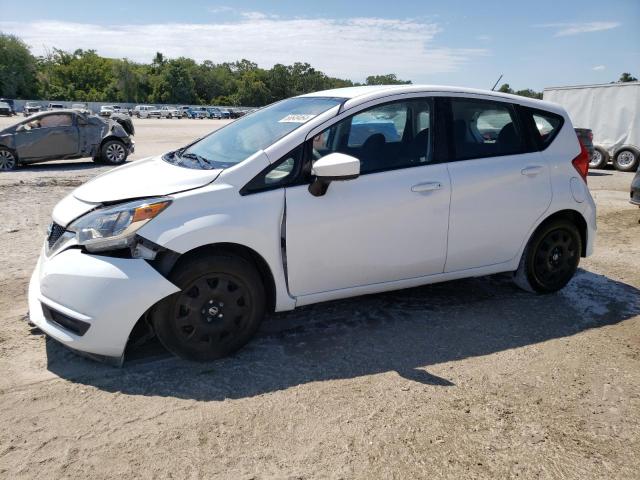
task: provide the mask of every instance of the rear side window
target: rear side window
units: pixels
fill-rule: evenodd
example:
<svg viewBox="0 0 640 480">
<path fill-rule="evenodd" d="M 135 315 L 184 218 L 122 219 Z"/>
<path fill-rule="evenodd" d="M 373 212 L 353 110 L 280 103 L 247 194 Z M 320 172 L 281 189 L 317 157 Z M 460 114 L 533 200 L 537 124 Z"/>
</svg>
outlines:
<svg viewBox="0 0 640 480">
<path fill-rule="evenodd" d="M 546 148 L 551 143 L 562 127 L 563 121 L 563 117 L 554 113 L 530 109 L 526 109 L 525 114 L 529 116 L 534 125 L 533 131 L 535 143 L 542 149 Z"/>
<path fill-rule="evenodd" d="M 507 103 L 473 99 L 459 98 L 451 98 L 454 159 L 459 160 L 525 153 L 526 148 L 522 133 L 517 121 L 517 116 L 513 105 Z"/>
</svg>

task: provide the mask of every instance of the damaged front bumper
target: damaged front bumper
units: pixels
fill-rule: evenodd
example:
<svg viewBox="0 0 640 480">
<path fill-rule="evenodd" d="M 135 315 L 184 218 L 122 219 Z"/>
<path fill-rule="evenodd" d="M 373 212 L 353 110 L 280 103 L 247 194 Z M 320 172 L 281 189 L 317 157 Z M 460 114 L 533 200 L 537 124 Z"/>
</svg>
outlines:
<svg viewBox="0 0 640 480">
<path fill-rule="evenodd" d="M 31 278 L 29 289 L 29 320 L 52 338 L 69 348 L 101 360 L 109 359 L 111 363 L 122 363 L 127 342 L 133 328 L 140 317 L 156 302 L 180 290 L 149 265 L 145 260 L 109 257 L 84 253 L 78 248 L 70 248 L 48 258 L 43 250 Z"/>
</svg>

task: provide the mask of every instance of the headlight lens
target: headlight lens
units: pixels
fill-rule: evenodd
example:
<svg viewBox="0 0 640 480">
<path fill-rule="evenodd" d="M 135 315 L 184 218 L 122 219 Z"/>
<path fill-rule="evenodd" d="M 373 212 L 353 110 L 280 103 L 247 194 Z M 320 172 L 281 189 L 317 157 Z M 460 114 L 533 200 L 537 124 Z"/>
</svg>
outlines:
<svg viewBox="0 0 640 480">
<path fill-rule="evenodd" d="M 98 209 L 87 214 L 72 223 L 67 229 L 75 233 L 79 245 L 83 245 L 88 251 L 95 252 L 128 247 L 136 231 L 164 210 L 171 202 L 169 198 L 159 197 L 134 201 L 110 207 Z"/>
</svg>

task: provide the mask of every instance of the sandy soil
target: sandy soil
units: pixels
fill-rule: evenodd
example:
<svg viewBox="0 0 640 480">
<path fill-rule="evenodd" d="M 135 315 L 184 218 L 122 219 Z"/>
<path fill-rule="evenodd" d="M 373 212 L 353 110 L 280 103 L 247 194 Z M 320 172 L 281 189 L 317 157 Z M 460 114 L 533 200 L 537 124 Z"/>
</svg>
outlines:
<svg viewBox="0 0 640 480">
<path fill-rule="evenodd" d="M 231 358 L 209 364 L 193 364 L 169 357 L 155 343 L 133 350 L 123 370 L 80 358 L 44 337 L 25 322 L 27 284 L 55 203 L 75 186 L 107 168 L 83 161 L 41 165 L 0 175 L 0 202 L 3 207 L 0 242 L 4 247 L 0 281 L 0 478 L 439 478 L 639 478 L 640 454 L 640 210 L 627 204 L 631 175 L 610 170 L 593 172 L 588 181 L 598 205 L 599 229 L 595 255 L 583 261 L 578 275 L 562 293 L 537 297 L 517 290 L 505 277 L 478 278 L 311 306 L 268 319 L 257 340 Z M 136 122 L 137 158 L 174 148 L 216 127 L 216 121 L 146 120 Z"/>
</svg>

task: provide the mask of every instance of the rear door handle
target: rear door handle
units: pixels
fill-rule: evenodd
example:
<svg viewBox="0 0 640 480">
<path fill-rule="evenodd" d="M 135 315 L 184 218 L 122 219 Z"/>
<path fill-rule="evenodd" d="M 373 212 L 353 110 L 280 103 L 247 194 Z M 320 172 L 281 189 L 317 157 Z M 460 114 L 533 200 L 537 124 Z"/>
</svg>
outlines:
<svg viewBox="0 0 640 480">
<path fill-rule="evenodd" d="M 522 169 L 521 172 L 522 175 L 530 176 L 534 176 L 540 174 L 542 171 L 542 166 L 529 166 L 527 167 Z"/>
<path fill-rule="evenodd" d="M 425 192 L 430 191 L 437 190 L 442 188 L 442 184 L 439 182 L 426 182 L 424 183 L 420 183 L 415 185 L 411 187 L 411 191 L 414 192 Z"/>
</svg>

